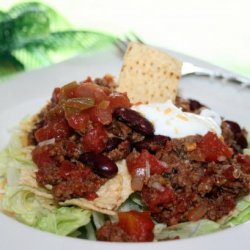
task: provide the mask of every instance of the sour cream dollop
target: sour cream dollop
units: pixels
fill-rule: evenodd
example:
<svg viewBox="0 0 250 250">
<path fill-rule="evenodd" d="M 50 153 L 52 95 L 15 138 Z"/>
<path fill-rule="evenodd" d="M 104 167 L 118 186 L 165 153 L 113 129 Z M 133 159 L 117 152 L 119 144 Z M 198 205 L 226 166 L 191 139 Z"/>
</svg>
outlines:
<svg viewBox="0 0 250 250">
<path fill-rule="evenodd" d="M 188 112 L 184 112 L 179 108 L 174 105 L 171 100 L 164 103 L 153 103 L 146 105 L 143 104 L 134 106 L 133 105 L 132 109 L 140 113 L 154 125 L 156 135 L 163 135 L 168 136 L 172 138 L 179 138 L 191 135 L 204 135 L 210 131 L 216 133 L 219 137 L 221 134 L 221 129 L 220 127 L 221 123 L 221 119 L 219 115 L 215 112 L 211 110 L 207 109 L 202 110 L 201 114 L 199 115 Z"/>
</svg>

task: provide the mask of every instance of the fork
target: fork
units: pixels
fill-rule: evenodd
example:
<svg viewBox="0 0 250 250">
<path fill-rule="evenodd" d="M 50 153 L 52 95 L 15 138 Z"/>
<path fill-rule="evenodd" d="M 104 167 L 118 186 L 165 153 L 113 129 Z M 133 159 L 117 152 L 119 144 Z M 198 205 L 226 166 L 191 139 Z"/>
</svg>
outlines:
<svg viewBox="0 0 250 250">
<path fill-rule="evenodd" d="M 182 67 L 182 74 L 181 72 L 182 77 L 194 76 L 201 77 L 207 77 L 213 79 L 219 79 L 224 82 L 230 82 L 239 85 L 244 88 L 245 87 L 249 87 L 250 89 L 250 80 L 246 77 L 236 74 L 224 69 L 220 68 L 215 69 L 211 69 L 207 67 L 201 67 L 190 62 L 186 61 L 184 61 Z M 140 43 L 145 44 L 134 32 L 130 32 L 122 38 L 118 38 L 115 42 L 115 45 L 118 49 L 121 55 L 123 56 L 126 51 L 128 43 L 131 42 L 136 42 Z"/>
</svg>

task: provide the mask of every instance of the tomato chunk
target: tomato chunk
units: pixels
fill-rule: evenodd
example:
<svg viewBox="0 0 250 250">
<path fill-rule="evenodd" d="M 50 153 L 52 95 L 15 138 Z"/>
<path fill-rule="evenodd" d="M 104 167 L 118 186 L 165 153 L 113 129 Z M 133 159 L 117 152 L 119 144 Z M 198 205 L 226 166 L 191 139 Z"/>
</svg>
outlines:
<svg viewBox="0 0 250 250">
<path fill-rule="evenodd" d="M 61 89 L 60 93 L 59 100 L 67 99 L 77 97 L 77 89 L 79 85 L 78 86 L 77 82 L 71 82 L 71 83 L 64 85 Z"/>
<path fill-rule="evenodd" d="M 46 167 L 46 166 L 54 164 L 54 161 L 50 154 L 51 151 L 53 147 L 52 145 L 46 145 L 48 146 L 40 147 L 36 147 L 32 152 L 32 160 L 40 167 Z"/>
<path fill-rule="evenodd" d="M 250 174 L 250 155 L 245 155 L 239 154 L 237 157 L 237 161 L 241 164 L 241 168 L 244 173 L 249 174 Z"/>
<path fill-rule="evenodd" d="M 76 93 L 78 97 L 84 97 L 93 98 L 97 104 L 104 100 L 108 100 L 108 96 L 104 88 L 95 84 L 91 82 L 85 82 L 87 83 L 83 83 L 78 86 Z"/>
<path fill-rule="evenodd" d="M 88 175 L 91 171 L 91 169 L 89 168 L 79 168 L 73 163 L 67 160 L 63 160 L 65 161 L 61 162 L 59 169 L 59 174 L 62 178 L 67 179 L 72 178 L 70 179 L 77 178 L 83 178 Z"/>
<path fill-rule="evenodd" d="M 66 116 L 69 126 L 74 129 L 81 132 L 84 132 L 87 127 L 88 123 L 90 119 L 89 113 L 85 111 L 82 112 L 78 113 L 77 113 L 67 116 Z"/>
<path fill-rule="evenodd" d="M 128 169 L 132 177 L 131 183 L 133 191 L 141 191 L 145 182 L 146 182 L 150 175 L 157 174 L 161 174 L 165 172 L 168 172 L 169 170 L 164 162 L 159 161 L 155 156 L 151 154 L 146 150 L 142 150 L 142 151 L 139 156 L 135 157 L 134 156 L 132 152 L 127 158 L 127 163 Z"/>
<path fill-rule="evenodd" d="M 210 162 L 211 161 L 218 161 L 222 156 L 222 160 L 224 158 L 229 158 L 232 156 L 233 152 L 221 139 L 219 139 L 217 135 L 211 132 L 208 132 L 202 139 L 200 143 L 198 145 L 198 150 L 200 150 L 205 160 L 206 161 Z"/>
<path fill-rule="evenodd" d="M 144 211 L 146 212 L 140 212 L 132 210 L 133 211 L 126 212 L 122 212 L 118 213 L 119 220 L 118 224 L 126 233 L 130 235 L 134 242 L 148 242 L 153 240 L 154 236 L 153 234 L 154 224 L 150 216 L 150 212 Z"/>
<path fill-rule="evenodd" d="M 128 108 L 132 107 L 131 106 L 131 104 L 128 98 L 126 93 L 122 93 L 112 92 L 114 93 L 110 94 L 109 98 L 110 102 L 110 106 L 113 111 L 117 108 L 123 107 Z"/>
<path fill-rule="evenodd" d="M 98 122 L 104 125 L 107 125 L 111 123 L 112 121 L 112 115 L 110 107 L 109 106 L 105 108 L 95 107 L 90 111 L 91 120 L 94 122 Z"/>
<path fill-rule="evenodd" d="M 164 162 L 159 161 L 155 156 L 151 154 L 146 150 L 142 150 L 142 153 L 135 159 L 131 161 L 128 157 L 127 163 L 128 167 L 130 173 L 133 174 L 134 170 L 138 168 L 145 168 L 148 166 L 149 166 L 150 172 L 151 175 L 156 174 L 161 174 L 164 172 L 168 172 L 168 169 Z"/>
<path fill-rule="evenodd" d="M 164 187 L 164 189 L 165 190 L 161 191 L 155 189 L 149 194 L 151 194 L 149 198 L 148 195 L 143 189 L 143 196 L 147 196 L 146 201 L 147 199 L 147 204 L 152 212 L 156 212 L 159 210 L 159 206 L 168 206 L 169 203 L 173 203 L 175 201 L 176 197 L 175 193 L 173 189 L 169 187 Z"/>
<path fill-rule="evenodd" d="M 54 138 L 60 138 L 60 139 L 69 137 L 71 133 L 71 130 L 66 120 L 60 120 L 58 121 L 49 121 L 46 125 L 39 129 L 35 132 L 35 137 L 38 142 L 39 142 Z"/>
<path fill-rule="evenodd" d="M 59 105 L 56 105 L 53 107 L 46 113 L 45 120 L 50 121 L 54 120 L 52 121 L 60 120 L 64 119 L 65 116 L 63 108 Z"/>
<path fill-rule="evenodd" d="M 58 87 L 54 89 L 53 92 L 51 99 L 51 102 L 55 104 L 57 104 L 59 101 L 60 96 L 61 92 L 61 88 Z"/>
<path fill-rule="evenodd" d="M 97 124 L 93 124 L 93 128 L 90 129 L 83 138 L 82 141 L 84 149 L 87 152 L 94 152 L 99 153 L 103 151 L 105 147 L 106 143 L 106 142 L 108 138 L 107 134 L 105 130 L 101 124 L 95 123 Z"/>
</svg>

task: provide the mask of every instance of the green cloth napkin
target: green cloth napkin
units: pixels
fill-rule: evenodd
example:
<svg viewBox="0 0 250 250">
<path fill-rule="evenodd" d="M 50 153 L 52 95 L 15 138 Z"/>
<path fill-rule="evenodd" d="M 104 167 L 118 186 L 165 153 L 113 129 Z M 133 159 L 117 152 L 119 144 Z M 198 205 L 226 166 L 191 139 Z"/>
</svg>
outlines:
<svg viewBox="0 0 250 250">
<path fill-rule="evenodd" d="M 45 4 L 34 2 L 28 2 L 15 5 L 6 12 L 0 11 L 0 77 L 8 75 L 19 71 L 37 68 L 59 62 L 71 57 L 81 52 L 96 50 L 114 42 L 116 37 L 110 34 L 89 30 L 75 30 L 68 21 L 54 10 Z"/>
</svg>

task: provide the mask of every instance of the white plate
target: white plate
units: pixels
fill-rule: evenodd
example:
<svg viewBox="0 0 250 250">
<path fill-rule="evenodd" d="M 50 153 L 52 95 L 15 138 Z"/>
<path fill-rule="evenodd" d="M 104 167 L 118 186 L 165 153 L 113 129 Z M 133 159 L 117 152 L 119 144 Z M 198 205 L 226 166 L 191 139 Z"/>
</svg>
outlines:
<svg viewBox="0 0 250 250">
<path fill-rule="evenodd" d="M 103 76 L 107 72 L 117 76 L 122 62 L 118 53 L 110 47 L 110 50 L 93 55 L 79 56 L 63 63 L 39 70 L 29 72 L 20 74 L 0 84 L 0 148 L 4 147 L 8 141 L 10 135 L 9 131 L 16 126 L 21 119 L 26 116 L 38 111 L 50 97 L 54 87 L 62 85 L 73 80 L 81 80 L 88 76 L 99 77 Z M 82 240 L 59 236 L 37 230 L 20 223 L 0 213 L 0 231 L 1 239 L 0 241 L 1 249 L 8 250 L 22 249 L 29 250 L 42 250 L 46 249 L 61 250 L 96 249 L 100 250 L 125 249 L 152 249 L 156 247 L 160 250 L 176 250 L 225 249 L 230 250 L 241 249 L 246 249 L 250 242 L 249 234 L 250 228 L 250 223 L 246 223 L 242 225 L 216 233 L 194 238 L 183 240 L 177 240 L 165 242 L 149 243 L 115 243 L 107 243 Z M 182 79 L 180 88 L 183 96 L 194 98 L 207 105 L 228 119 L 235 120 L 246 127 L 250 127 L 250 116 L 248 115 L 250 104 L 250 89 L 243 89 L 235 85 L 207 79 L 207 78 L 191 78 Z M 191 58 L 189 58 L 192 62 L 205 65 L 205 63 Z M 182 59 L 186 59 L 186 56 L 177 54 Z M 217 70 L 215 66 L 207 65 Z"/>
</svg>

